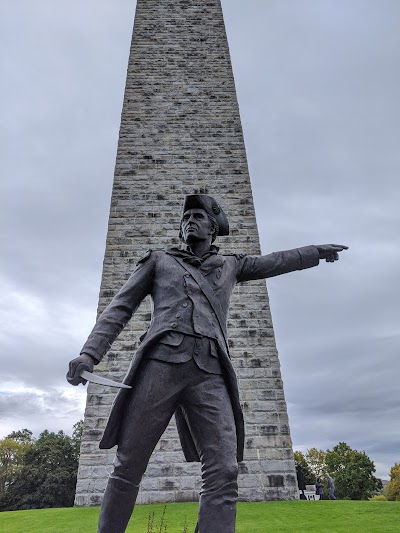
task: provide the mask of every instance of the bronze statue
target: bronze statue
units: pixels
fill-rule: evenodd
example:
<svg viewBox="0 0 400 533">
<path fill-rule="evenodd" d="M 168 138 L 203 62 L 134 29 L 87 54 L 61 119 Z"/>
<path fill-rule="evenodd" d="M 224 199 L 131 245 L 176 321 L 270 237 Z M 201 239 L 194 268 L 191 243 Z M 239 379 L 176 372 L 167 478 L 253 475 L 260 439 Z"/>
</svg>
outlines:
<svg viewBox="0 0 400 533">
<path fill-rule="evenodd" d="M 220 255 L 213 243 L 217 235 L 229 235 L 228 219 L 219 204 L 209 195 L 190 195 L 185 198 L 179 233 L 184 244 L 161 251 L 149 251 L 138 263 L 132 275 L 99 318 L 79 357 L 70 362 L 67 378 L 74 386 L 85 381 L 81 371 L 92 372 L 93 366 L 101 360 L 146 295 L 150 295 L 153 302 L 152 320 L 124 380 L 130 388 L 121 389 L 116 397 L 100 446 L 105 449 L 118 445 L 113 471 L 110 476 L 101 508 L 98 533 L 124 533 L 133 510 L 140 483 L 153 450 L 174 413 L 184 454 L 188 461 L 201 461 L 202 471 L 198 524 L 200 533 L 233 533 L 235 528 L 238 462 L 243 460 L 244 426 L 236 377 L 229 356 L 226 326 L 230 296 L 235 284 L 250 280 L 266 278 L 318 265 L 320 258 L 333 263 L 347 247 L 340 245 L 309 246 L 262 256 Z"/>
</svg>

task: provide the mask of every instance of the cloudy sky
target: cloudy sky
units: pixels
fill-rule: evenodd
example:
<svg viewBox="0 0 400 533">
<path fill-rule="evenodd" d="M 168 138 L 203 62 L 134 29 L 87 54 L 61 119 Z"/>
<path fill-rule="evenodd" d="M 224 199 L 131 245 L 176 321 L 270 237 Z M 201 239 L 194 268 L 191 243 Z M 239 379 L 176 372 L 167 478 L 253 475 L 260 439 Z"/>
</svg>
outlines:
<svg viewBox="0 0 400 533">
<path fill-rule="evenodd" d="M 268 286 L 295 448 L 305 450 L 313 446 L 326 450 L 341 441 L 367 453 L 377 466 L 377 475 L 387 478 L 390 467 L 400 460 L 400 323 L 399 300 L 400 161 L 399 140 L 400 120 L 399 1 L 394 0 L 222 0 L 241 110 L 263 252 L 309 244 L 337 242 L 351 246 L 338 263 L 268 281 Z M 77 355 L 93 324 L 96 311 L 127 62 L 135 8 L 134 0 L 3 0 L 0 4 L 1 93 L 0 104 L 1 225 L 0 438 L 13 430 L 28 427 L 37 435 L 42 429 L 71 431 L 72 425 L 83 416 L 85 389 L 69 387 L 64 378 L 68 361 Z M 95 189 L 96 203 L 89 199 Z"/>
</svg>

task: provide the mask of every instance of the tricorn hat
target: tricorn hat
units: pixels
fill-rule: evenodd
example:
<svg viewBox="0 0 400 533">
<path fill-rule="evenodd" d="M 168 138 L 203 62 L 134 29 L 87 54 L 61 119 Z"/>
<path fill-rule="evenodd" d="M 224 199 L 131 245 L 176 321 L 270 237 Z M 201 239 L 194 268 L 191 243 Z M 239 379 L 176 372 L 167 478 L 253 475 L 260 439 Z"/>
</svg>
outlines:
<svg viewBox="0 0 400 533">
<path fill-rule="evenodd" d="M 218 236 L 224 236 L 229 235 L 229 222 L 226 215 L 216 200 L 211 196 L 203 194 L 194 194 L 192 195 L 187 195 L 185 198 L 182 212 L 182 216 L 187 210 L 194 209 L 203 209 L 211 216 L 215 218 L 219 227 Z"/>
</svg>

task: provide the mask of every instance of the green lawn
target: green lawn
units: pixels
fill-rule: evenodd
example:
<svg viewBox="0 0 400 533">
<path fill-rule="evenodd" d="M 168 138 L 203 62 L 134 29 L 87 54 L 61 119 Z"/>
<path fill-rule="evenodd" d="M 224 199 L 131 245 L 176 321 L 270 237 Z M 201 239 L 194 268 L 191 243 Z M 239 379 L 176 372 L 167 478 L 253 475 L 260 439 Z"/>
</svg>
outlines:
<svg viewBox="0 0 400 533">
<path fill-rule="evenodd" d="M 292 501 L 289 502 L 239 503 L 238 508 L 237 533 L 400 533 L 400 502 L 310 501 Z M 51 509 L 0 513 L 0 533 L 95 533 L 99 508 L 69 508 L 67 509 Z M 188 525 L 188 533 L 193 533 L 197 511 L 197 504 L 168 504 L 166 512 L 167 533 L 182 533 L 186 517 Z M 127 531 L 131 533 L 147 533 L 148 515 L 155 512 L 155 523 L 159 522 L 163 511 L 164 505 L 138 505 Z M 153 533 L 157 533 L 156 527 Z"/>
</svg>

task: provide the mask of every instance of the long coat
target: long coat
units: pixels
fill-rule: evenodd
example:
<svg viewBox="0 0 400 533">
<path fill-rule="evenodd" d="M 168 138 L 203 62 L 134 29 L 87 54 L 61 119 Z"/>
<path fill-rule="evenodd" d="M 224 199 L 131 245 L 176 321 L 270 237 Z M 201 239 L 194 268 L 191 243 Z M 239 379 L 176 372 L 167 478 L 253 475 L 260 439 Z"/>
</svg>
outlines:
<svg viewBox="0 0 400 533">
<path fill-rule="evenodd" d="M 149 348 L 155 345 L 167 331 L 176 331 L 189 334 L 194 333 L 215 338 L 219 349 L 219 356 L 232 405 L 236 424 L 238 461 L 243 460 L 244 437 L 244 426 L 236 376 L 230 360 L 226 341 L 226 323 L 231 293 L 236 283 L 275 276 L 296 270 L 300 270 L 318 265 L 319 255 L 315 245 L 259 256 L 210 254 L 198 268 L 212 287 L 221 306 L 224 315 L 223 332 L 207 299 L 193 278 L 172 256 L 176 255 L 181 256 L 189 253 L 173 247 L 167 251 L 148 251 L 147 255 L 139 261 L 136 268 L 128 280 L 99 318 L 81 352 L 89 354 L 98 361 L 105 355 L 118 335 L 146 296 L 151 295 L 153 312 L 150 326 L 133 358 L 125 378 L 123 382 L 134 387 L 138 369 Z M 100 448 L 110 448 L 118 444 L 119 428 L 131 390 L 121 389 L 116 396 L 106 428 L 100 444 Z M 188 426 L 179 408 L 175 414 L 179 434 L 186 461 L 200 461 Z"/>
</svg>

